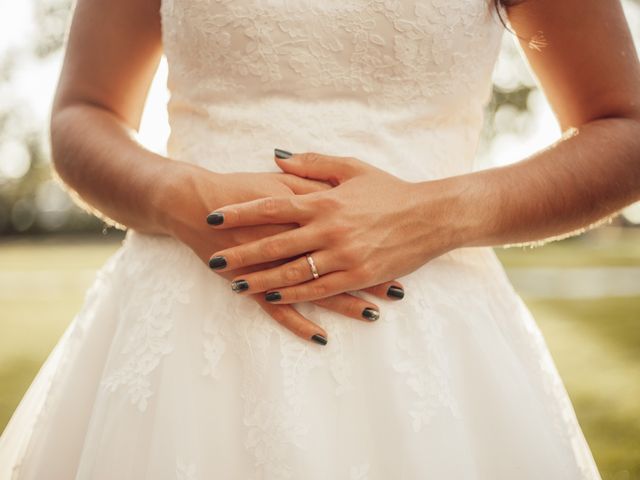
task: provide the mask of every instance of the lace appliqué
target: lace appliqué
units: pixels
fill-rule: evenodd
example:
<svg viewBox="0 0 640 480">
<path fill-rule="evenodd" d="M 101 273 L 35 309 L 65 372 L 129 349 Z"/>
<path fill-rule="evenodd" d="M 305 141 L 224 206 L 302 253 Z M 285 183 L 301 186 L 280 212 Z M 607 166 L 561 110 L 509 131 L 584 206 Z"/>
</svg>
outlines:
<svg viewBox="0 0 640 480">
<path fill-rule="evenodd" d="M 491 2 L 484 0 L 431 0 L 427 2 L 402 2 L 395 0 L 357 0 L 317 2 L 310 0 L 295 3 L 255 2 L 251 5 L 244 5 L 232 0 L 164 0 L 162 4 L 163 38 L 167 55 L 172 63 L 171 84 L 198 81 L 201 87 L 225 100 L 233 93 L 235 99 L 246 93 L 254 94 L 260 90 L 290 94 L 304 94 L 305 98 L 317 97 L 325 93 L 353 95 L 360 91 L 362 100 L 369 103 L 406 108 L 429 97 L 481 90 L 489 96 L 488 70 L 493 66 L 484 50 L 495 41 Z"/>
<path fill-rule="evenodd" d="M 153 393 L 150 375 L 159 365 L 163 356 L 170 354 L 174 350 L 169 335 L 173 325 L 173 312 L 177 304 L 188 304 L 190 300 L 189 292 L 193 286 L 193 280 L 183 274 L 185 262 L 194 260 L 185 254 L 186 247 L 169 238 L 143 237 L 134 236 L 126 238 L 124 242 L 149 242 L 148 247 L 136 248 L 133 254 L 125 250 L 125 275 L 132 280 L 132 285 L 138 285 L 120 305 L 120 318 L 135 319 L 130 327 L 125 325 L 127 337 L 120 352 L 124 362 L 102 380 L 101 385 L 112 393 L 124 386 L 132 404 L 142 412 L 146 410 L 149 398 Z M 144 278 L 144 273 L 153 264 L 154 282 L 134 282 L 135 279 Z M 160 250 L 165 254 L 160 258 L 156 255 Z M 160 247 L 168 242 L 172 244 Z"/>
<path fill-rule="evenodd" d="M 393 368 L 405 377 L 406 383 L 414 393 L 414 399 L 408 409 L 412 427 L 415 432 L 420 432 L 440 409 L 445 408 L 456 418 L 461 418 L 460 411 L 447 379 L 450 378 L 447 354 L 441 346 L 446 344 L 442 331 L 441 319 L 436 315 L 429 315 L 433 311 L 425 298 L 418 293 L 422 289 L 408 278 L 404 280 L 408 292 L 415 292 L 416 298 L 405 298 L 406 304 L 411 311 L 410 314 L 388 316 L 388 321 L 398 322 L 397 346 L 400 356 L 393 364 Z"/>
<path fill-rule="evenodd" d="M 328 313 L 322 325 L 331 333 L 331 343 L 327 348 L 310 343 L 290 332 L 266 314 L 254 300 L 244 297 L 231 297 L 215 318 L 208 318 L 203 325 L 203 332 L 207 335 L 203 341 L 203 354 L 205 361 L 203 373 L 212 378 L 217 378 L 216 370 L 223 355 L 236 353 L 242 365 L 242 382 L 239 394 L 244 404 L 244 424 L 247 428 L 245 446 L 255 457 L 255 480 L 266 478 L 292 478 L 293 469 L 290 463 L 293 449 L 309 450 L 309 427 L 301 420 L 305 411 L 304 397 L 309 376 L 315 368 L 325 368 L 331 372 L 336 384 L 335 394 L 340 395 L 354 388 L 351 369 L 344 357 L 344 351 L 352 334 L 349 321 L 309 303 L 305 304 L 304 314 L 310 318 L 314 318 L 314 313 L 321 310 Z M 279 360 L 279 372 L 282 383 L 281 389 L 268 382 L 274 382 L 270 356 L 272 347 L 276 349 Z M 281 393 L 283 398 L 264 394 L 271 391 Z"/>
<path fill-rule="evenodd" d="M 203 350 L 204 364 L 202 370 L 202 375 L 210 377 L 214 379 L 218 378 L 216 371 L 218 364 L 226 349 L 226 343 L 222 335 L 220 327 L 220 322 L 217 322 L 211 315 L 204 317 L 203 324 Z"/>
</svg>

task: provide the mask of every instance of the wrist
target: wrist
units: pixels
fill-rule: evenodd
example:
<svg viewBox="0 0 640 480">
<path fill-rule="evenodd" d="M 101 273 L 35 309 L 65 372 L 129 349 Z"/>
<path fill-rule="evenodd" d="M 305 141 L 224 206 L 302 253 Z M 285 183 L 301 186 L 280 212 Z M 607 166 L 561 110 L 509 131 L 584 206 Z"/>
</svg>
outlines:
<svg viewBox="0 0 640 480">
<path fill-rule="evenodd" d="M 417 184 L 419 198 L 422 199 L 423 210 L 422 215 L 427 221 L 435 215 L 442 214 L 442 232 L 447 250 L 466 247 L 486 245 L 487 240 L 493 227 L 493 220 L 496 208 L 492 200 L 494 195 L 486 182 L 475 173 L 470 173 L 421 182 Z M 437 198 L 436 204 L 433 198 Z M 438 211 L 434 212 L 434 206 Z"/>
<path fill-rule="evenodd" d="M 196 179 L 202 168 L 186 162 L 165 158 L 163 165 L 157 169 L 155 177 L 152 182 L 149 206 L 150 208 L 149 216 L 155 228 L 158 233 L 175 237 L 179 237 L 189 219 L 193 209 L 193 204 L 199 200 L 197 194 Z M 208 212 L 204 212 L 202 217 L 204 221 Z M 206 173 L 212 174 L 214 173 L 206 170 Z"/>
<path fill-rule="evenodd" d="M 460 247 L 493 246 L 494 233 L 498 228 L 496 223 L 499 219 L 502 211 L 498 197 L 498 190 L 492 182 L 493 177 L 487 171 L 470 173 L 451 177 L 449 183 L 457 198 L 455 211 L 457 220 L 457 242 Z"/>
</svg>

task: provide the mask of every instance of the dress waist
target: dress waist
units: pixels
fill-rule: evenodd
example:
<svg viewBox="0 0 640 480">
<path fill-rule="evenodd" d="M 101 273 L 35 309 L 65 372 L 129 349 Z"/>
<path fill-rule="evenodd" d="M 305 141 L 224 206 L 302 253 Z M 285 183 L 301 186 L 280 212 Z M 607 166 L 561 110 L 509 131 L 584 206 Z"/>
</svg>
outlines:
<svg viewBox="0 0 640 480">
<path fill-rule="evenodd" d="M 482 107 L 476 104 L 456 107 L 435 104 L 423 108 L 409 107 L 405 109 L 375 109 L 354 100 L 333 100 L 320 103 L 296 101 L 278 98 L 265 98 L 249 104 L 232 102 L 212 104 L 190 101 L 173 95 L 168 105 L 171 130 L 167 146 L 167 154 L 172 158 L 193 163 L 217 172 L 251 171 L 280 171 L 273 159 L 273 148 L 279 148 L 295 152 L 312 151 L 328 155 L 353 156 L 406 180 L 419 181 L 461 174 L 473 170 L 476 151 L 483 120 Z"/>
</svg>

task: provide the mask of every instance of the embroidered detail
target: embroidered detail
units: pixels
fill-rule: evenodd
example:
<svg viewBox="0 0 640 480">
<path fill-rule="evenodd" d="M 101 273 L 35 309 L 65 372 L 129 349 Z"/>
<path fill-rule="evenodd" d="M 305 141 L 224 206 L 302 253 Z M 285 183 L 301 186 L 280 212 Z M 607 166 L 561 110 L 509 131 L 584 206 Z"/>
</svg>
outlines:
<svg viewBox="0 0 640 480">
<path fill-rule="evenodd" d="M 402 2 L 395 0 L 361 0 L 339 1 L 255 2 L 248 6 L 231 0 L 166 0 L 162 2 L 163 38 L 166 53 L 171 65 L 171 84 L 185 94 L 194 93 L 200 98 L 228 100 L 231 93 L 236 99 L 246 94 L 255 95 L 259 93 L 304 94 L 305 98 L 340 94 L 357 95 L 370 104 L 407 108 L 415 102 L 424 103 L 429 97 L 483 91 L 485 96 L 489 95 L 488 75 L 493 57 L 485 54 L 488 43 L 493 47 L 499 22 L 487 0 L 431 0 L 427 2 Z M 185 87 L 198 82 L 198 90 Z"/>
<path fill-rule="evenodd" d="M 220 322 L 210 314 L 205 317 L 203 321 L 203 348 L 204 364 L 202 370 L 202 375 L 210 377 L 214 379 L 219 377 L 216 371 L 217 366 L 225 351 L 226 347 L 226 343 L 223 337 L 220 327 Z"/>
<path fill-rule="evenodd" d="M 405 280 L 407 290 L 415 292 L 414 298 L 406 303 L 410 312 L 395 316 L 394 321 L 398 322 L 397 347 L 405 355 L 393 363 L 393 369 L 405 376 L 406 383 L 416 395 L 408 410 L 413 430 L 418 433 L 427 425 L 440 408 L 445 408 L 456 418 L 460 418 L 460 412 L 455 398 L 452 393 L 448 379 L 451 378 L 447 355 L 442 346 L 446 344 L 442 334 L 442 318 L 435 314 L 425 297 L 419 293 L 421 289 L 412 279 Z"/>
<path fill-rule="evenodd" d="M 132 280 L 134 287 L 122 301 L 119 307 L 121 317 L 136 319 L 129 325 L 124 325 L 121 334 L 127 336 L 119 353 L 124 361 L 101 381 L 101 386 L 112 392 L 124 387 L 132 403 L 142 412 L 146 410 L 149 398 L 153 395 L 151 374 L 160 364 L 162 357 L 171 353 L 173 348 L 169 334 L 173 326 L 173 313 L 177 304 L 188 304 L 190 300 L 189 293 L 193 285 L 193 279 L 184 276 L 184 267 L 193 261 L 193 254 L 186 255 L 187 247 L 172 239 L 134 234 L 125 239 L 125 245 L 129 242 L 147 242 L 144 248 L 135 248 L 135 254 L 124 246 L 125 275 Z M 144 278 L 144 271 L 149 269 L 149 265 L 154 265 L 154 280 L 150 282 L 135 282 L 136 279 Z M 155 253 L 161 251 L 166 254 L 159 259 Z"/>
</svg>

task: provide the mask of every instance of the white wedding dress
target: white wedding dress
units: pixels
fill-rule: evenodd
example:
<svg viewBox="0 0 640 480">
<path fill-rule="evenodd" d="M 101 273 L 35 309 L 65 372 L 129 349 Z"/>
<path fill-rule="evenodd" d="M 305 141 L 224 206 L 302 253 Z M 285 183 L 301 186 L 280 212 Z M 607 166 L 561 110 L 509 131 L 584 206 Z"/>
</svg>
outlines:
<svg viewBox="0 0 640 480">
<path fill-rule="evenodd" d="M 252 299 L 233 293 L 228 281 L 209 269 L 188 247 L 169 237 L 150 236 L 129 230 L 122 245 L 98 272 L 81 308 L 30 386 L 0 440 L 0 479 L 235 480 L 601 479 L 571 403 L 538 326 L 509 281 L 491 247 L 452 250 L 398 280 L 405 286 L 405 298 L 396 302 L 357 292 L 380 306 L 381 319 L 371 323 L 348 318 L 306 302 L 296 305 L 300 312 L 328 330 L 327 346 L 303 340 L 274 322 Z M 273 148 L 354 156 L 413 182 L 466 173 L 472 170 L 503 29 L 490 0 L 163 0 L 161 7 L 164 46 L 169 68 L 169 156 L 219 171 L 279 171 L 273 160 Z"/>
</svg>

